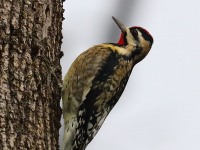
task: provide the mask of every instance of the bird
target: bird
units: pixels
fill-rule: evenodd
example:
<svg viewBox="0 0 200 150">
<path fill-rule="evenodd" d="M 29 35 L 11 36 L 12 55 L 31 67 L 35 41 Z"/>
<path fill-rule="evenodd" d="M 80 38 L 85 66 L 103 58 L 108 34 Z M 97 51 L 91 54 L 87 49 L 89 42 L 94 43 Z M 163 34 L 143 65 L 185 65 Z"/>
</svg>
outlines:
<svg viewBox="0 0 200 150">
<path fill-rule="evenodd" d="M 63 150 L 85 150 L 88 144 L 90 143 L 97 133 L 108 115 L 120 98 L 125 88 L 133 68 L 137 63 L 144 59 L 151 49 L 153 42 L 153 38 L 147 30 L 139 26 L 127 27 L 119 20 L 114 17 L 112 17 L 115 22 L 121 31 L 120 37 L 118 43 L 105 43 L 93 46 L 79 55 L 72 64 L 64 78 L 62 90 L 62 104 L 64 123 L 64 127 Z"/>
</svg>

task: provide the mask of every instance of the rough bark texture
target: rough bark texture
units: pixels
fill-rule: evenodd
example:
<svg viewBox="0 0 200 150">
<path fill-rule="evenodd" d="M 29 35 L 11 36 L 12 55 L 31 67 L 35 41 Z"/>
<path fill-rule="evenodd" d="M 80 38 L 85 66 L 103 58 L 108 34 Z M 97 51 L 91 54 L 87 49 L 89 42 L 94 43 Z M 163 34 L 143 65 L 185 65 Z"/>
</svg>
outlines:
<svg viewBox="0 0 200 150">
<path fill-rule="evenodd" d="M 58 141 L 61 115 L 60 102 L 60 94 L 61 90 L 55 77 L 53 76 L 50 68 L 54 68 L 53 70 L 60 82 L 61 80 L 61 68 L 60 64 L 61 52 L 61 44 L 62 36 L 61 32 L 63 15 L 62 0 L 0 0 L 0 150 L 6 150 L 37 149 L 50 150 L 59 149 Z"/>
</svg>

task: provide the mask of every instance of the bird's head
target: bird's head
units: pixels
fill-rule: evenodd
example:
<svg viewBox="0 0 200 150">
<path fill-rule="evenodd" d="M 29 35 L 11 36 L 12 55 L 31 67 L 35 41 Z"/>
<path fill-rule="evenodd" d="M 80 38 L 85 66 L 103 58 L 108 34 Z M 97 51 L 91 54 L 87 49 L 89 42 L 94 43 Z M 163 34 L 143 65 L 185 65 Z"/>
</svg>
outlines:
<svg viewBox="0 0 200 150">
<path fill-rule="evenodd" d="M 150 50 L 153 43 L 153 38 L 149 32 L 143 28 L 141 27 L 136 26 L 128 28 L 129 27 L 127 27 L 117 19 L 114 17 L 112 17 L 113 19 L 121 30 L 121 35 L 119 40 L 118 43 L 119 46 L 128 47 L 133 47 L 134 58 L 138 61 L 140 61 L 147 55 Z"/>
</svg>

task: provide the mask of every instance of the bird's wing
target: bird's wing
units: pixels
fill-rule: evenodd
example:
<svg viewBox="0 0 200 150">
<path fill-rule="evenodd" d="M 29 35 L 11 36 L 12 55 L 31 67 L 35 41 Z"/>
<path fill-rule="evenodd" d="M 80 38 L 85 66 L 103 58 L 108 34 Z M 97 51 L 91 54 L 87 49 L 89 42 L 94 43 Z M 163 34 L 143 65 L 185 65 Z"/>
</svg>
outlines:
<svg viewBox="0 0 200 150">
<path fill-rule="evenodd" d="M 64 79 L 62 100 L 63 98 L 63 113 L 65 122 L 73 119 L 71 118 L 76 118 L 76 123 L 70 126 L 71 130 L 76 130 L 73 136 L 74 142 L 74 147 L 80 148 L 84 148 L 93 138 L 103 123 L 110 111 L 116 103 L 121 95 L 128 79 L 127 70 L 130 70 L 131 64 L 130 62 L 128 63 L 121 58 L 109 47 L 99 45 L 88 50 L 81 54 L 74 62 L 71 66 L 65 78 Z M 130 67 L 127 67 L 127 64 L 130 64 Z M 64 124 L 67 126 L 67 123 Z"/>
<path fill-rule="evenodd" d="M 86 100 L 86 106 L 88 102 L 88 101 L 86 97 L 90 91 L 93 86 L 93 80 L 104 65 L 109 56 L 112 51 L 104 47 L 100 46 L 95 46 L 82 53 L 82 54 L 78 56 L 71 66 L 66 75 L 64 79 L 62 91 L 63 112 L 63 116 L 65 125 L 64 142 L 62 143 L 65 143 L 64 147 L 74 147 L 74 150 L 79 148 L 83 145 L 83 141 L 87 138 L 82 139 L 83 135 L 82 137 L 83 127 L 85 130 L 86 123 L 88 120 L 84 121 L 86 120 L 81 121 L 78 117 L 83 111 L 81 111 L 81 105 L 82 107 Z M 82 119 L 87 119 L 84 117 L 82 117 Z M 95 101 L 95 96 L 94 99 Z"/>
<path fill-rule="evenodd" d="M 100 46 L 95 46 L 80 54 L 72 64 L 66 75 L 64 79 L 62 91 L 63 108 L 64 120 L 68 120 L 69 115 L 73 114 L 76 115 L 80 105 L 86 98 L 86 96 L 91 89 L 93 83 L 92 82 L 98 72 L 105 63 L 107 59 L 111 52 L 107 49 L 103 48 Z"/>
<path fill-rule="evenodd" d="M 106 51 L 101 53 L 107 53 L 106 58 L 106 59 L 102 58 L 100 59 L 104 59 L 102 64 L 100 60 L 101 65 L 100 66 L 95 74 L 95 77 L 91 80 L 89 88 L 84 96 L 84 98 L 79 108 L 78 113 L 78 120 L 77 120 L 79 124 L 77 130 L 78 134 L 76 134 L 77 140 L 79 136 L 84 138 L 82 138 L 79 143 L 83 143 L 87 144 L 91 141 L 98 131 L 109 113 L 118 100 L 122 93 L 126 84 L 129 75 L 126 75 L 127 71 L 127 67 L 123 67 L 120 63 L 118 56 L 112 50 L 106 49 L 104 50 Z M 91 63 L 88 65 L 92 68 L 94 68 Z M 97 54 L 98 56 L 102 54 Z M 126 66 L 128 65 L 123 65 Z"/>
</svg>

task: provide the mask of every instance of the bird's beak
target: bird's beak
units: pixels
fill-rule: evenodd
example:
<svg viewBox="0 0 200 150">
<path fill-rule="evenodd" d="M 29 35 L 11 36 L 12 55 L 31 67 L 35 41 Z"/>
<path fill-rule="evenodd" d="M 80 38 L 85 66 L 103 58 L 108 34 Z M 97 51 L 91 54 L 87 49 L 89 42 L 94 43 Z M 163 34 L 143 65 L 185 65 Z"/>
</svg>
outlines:
<svg viewBox="0 0 200 150">
<path fill-rule="evenodd" d="M 113 16 L 112 17 L 113 19 L 116 23 L 123 33 L 126 32 L 126 26 L 120 21 Z"/>
</svg>

